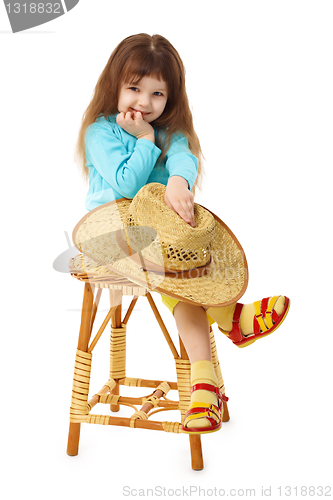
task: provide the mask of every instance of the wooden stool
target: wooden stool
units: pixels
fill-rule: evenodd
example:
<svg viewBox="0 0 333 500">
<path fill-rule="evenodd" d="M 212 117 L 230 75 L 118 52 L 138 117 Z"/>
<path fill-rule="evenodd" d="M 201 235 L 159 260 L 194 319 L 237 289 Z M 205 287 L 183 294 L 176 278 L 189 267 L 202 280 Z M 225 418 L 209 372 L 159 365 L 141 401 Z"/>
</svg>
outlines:
<svg viewBox="0 0 333 500">
<path fill-rule="evenodd" d="M 154 412 L 166 410 L 180 410 L 182 422 L 190 402 L 191 378 L 190 362 L 180 337 L 180 353 L 178 353 L 149 291 L 104 267 L 100 266 L 87 257 L 80 255 L 71 260 L 70 269 L 72 276 L 85 282 L 78 344 L 75 361 L 72 397 L 70 412 L 70 424 L 67 451 L 68 455 L 74 456 L 78 454 L 81 423 L 126 426 L 134 428 L 143 428 L 168 432 L 180 433 L 181 422 L 157 421 L 149 419 Z M 176 368 L 177 382 L 126 377 L 126 330 L 128 322 L 139 296 L 143 296 L 147 299 L 174 357 Z M 110 361 L 110 376 L 99 392 L 89 399 L 89 390 L 92 356 L 93 350 L 111 319 Z M 102 324 L 90 343 L 92 331 L 102 291 L 105 288 L 109 290 L 110 298 L 110 308 Z M 118 411 L 121 404 L 134 407 L 135 411 L 130 418 L 91 414 L 91 410 L 98 403 L 109 404 L 112 412 Z M 192 467 L 195 471 L 203 469 L 203 461 L 200 435 L 189 435 Z M 152 388 L 153 392 L 145 397 L 124 397 L 119 394 L 120 385 Z M 211 327 L 210 332 L 212 359 L 221 392 L 226 393 L 219 363 L 213 331 Z M 122 320 L 122 295 L 134 296 L 124 318 Z M 179 401 L 172 401 L 166 398 L 168 390 L 178 390 Z M 223 422 L 229 421 L 228 404 L 224 402 Z M 141 406 L 139 410 L 135 405 Z"/>
</svg>

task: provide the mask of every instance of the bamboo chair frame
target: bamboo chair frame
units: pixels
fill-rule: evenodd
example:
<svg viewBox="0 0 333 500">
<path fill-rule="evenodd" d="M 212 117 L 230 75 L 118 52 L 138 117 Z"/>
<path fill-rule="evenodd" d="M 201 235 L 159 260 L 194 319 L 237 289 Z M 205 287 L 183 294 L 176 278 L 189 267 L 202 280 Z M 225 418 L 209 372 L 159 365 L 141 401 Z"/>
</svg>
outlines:
<svg viewBox="0 0 333 500">
<path fill-rule="evenodd" d="M 107 279 L 95 279 L 83 273 L 72 273 L 73 277 L 85 282 L 78 343 L 75 361 L 73 386 L 70 413 L 70 424 L 68 437 L 67 454 L 73 456 L 78 455 L 81 423 L 123 426 L 134 428 L 143 428 L 168 432 L 180 433 L 181 422 L 157 421 L 149 418 L 156 412 L 168 410 L 180 410 L 182 422 L 190 402 L 190 362 L 185 348 L 180 338 L 180 353 L 176 348 L 162 319 L 151 295 L 147 289 L 137 286 L 124 278 L 107 276 Z M 177 378 L 177 382 L 143 379 L 126 377 L 126 327 L 139 296 L 146 296 L 175 360 Z M 110 357 L 110 376 L 99 392 L 89 399 L 90 376 L 93 350 L 106 327 L 111 320 Z M 92 341 L 90 341 L 95 319 L 103 288 L 109 289 L 110 297 L 110 309 Z M 192 470 L 203 470 L 203 461 L 201 441 L 201 435 L 189 435 Z M 119 405 L 132 406 L 135 410 L 131 417 L 121 417 L 91 414 L 91 410 L 99 403 L 109 404 L 111 412 L 119 411 Z M 125 397 L 120 395 L 121 385 L 152 388 L 153 392 L 145 397 Z M 221 392 L 226 393 L 218 359 L 213 331 L 211 327 L 210 335 L 213 363 Z M 133 295 L 132 300 L 124 318 L 122 320 L 122 295 Z M 169 390 L 178 390 L 179 401 L 169 400 L 166 396 Z M 223 423 L 229 420 L 228 404 L 223 401 Z"/>
</svg>

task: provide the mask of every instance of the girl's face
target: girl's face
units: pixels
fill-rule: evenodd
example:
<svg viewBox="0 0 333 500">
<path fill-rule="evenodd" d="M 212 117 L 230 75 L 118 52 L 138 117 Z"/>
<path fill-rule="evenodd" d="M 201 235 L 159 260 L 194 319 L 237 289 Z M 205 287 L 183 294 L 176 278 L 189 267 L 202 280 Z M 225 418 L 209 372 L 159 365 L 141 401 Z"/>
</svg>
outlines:
<svg viewBox="0 0 333 500">
<path fill-rule="evenodd" d="M 149 76 L 145 76 L 137 84 L 123 84 L 120 89 L 118 104 L 118 112 L 129 112 L 140 111 L 144 120 L 149 123 L 157 119 L 163 112 L 167 102 L 167 86 L 166 82 Z"/>
</svg>

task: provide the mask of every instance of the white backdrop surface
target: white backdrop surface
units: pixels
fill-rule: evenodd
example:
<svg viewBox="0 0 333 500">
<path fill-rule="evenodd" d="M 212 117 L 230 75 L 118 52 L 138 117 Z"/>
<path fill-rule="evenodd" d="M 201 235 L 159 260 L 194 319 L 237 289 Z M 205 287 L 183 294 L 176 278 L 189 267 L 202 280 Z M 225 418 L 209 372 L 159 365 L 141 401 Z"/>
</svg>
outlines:
<svg viewBox="0 0 333 500">
<path fill-rule="evenodd" d="M 332 127 L 333 104 L 332 33 L 333 7 L 330 1 L 213 1 L 123 2 L 83 0 L 72 11 L 50 23 L 12 35 L 4 5 L 0 5 L 0 62 L 1 192 L 2 360 L 1 365 L 3 487 L 8 486 L 6 498 L 68 499 L 84 495 L 107 499 L 140 496 L 178 496 L 180 491 L 191 498 L 231 496 L 250 496 L 246 489 L 254 489 L 257 497 L 270 496 L 313 496 L 309 488 L 331 486 L 332 454 L 332 291 L 331 237 L 332 223 Z M 291 297 L 291 310 L 283 326 L 274 334 L 242 350 L 214 330 L 232 418 L 220 431 L 202 438 L 205 467 L 202 472 L 191 471 L 188 437 L 118 427 L 82 426 L 79 456 L 67 457 L 66 448 L 74 360 L 79 324 L 83 286 L 67 274 L 54 271 L 53 260 L 68 248 L 66 236 L 85 213 L 84 203 L 87 190 L 73 158 L 80 121 L 98 78 L 113 48 L 125 37 L 140 32 L 165 35 L 178 50 L 187 70 L 187 89 L 205 159 L 205 179 L 196 200 L 219 215 L 234 232 L 245 250 L 251 275 L 244 303 L 277 293 Z M 129 325 L 128 375 L 175 380 L 173 360 L 143 297 Z M 98 391 L 108 377 L 108 336 L 106 332 L 96 350 L 97 367 L 93 370 L 92 390 Z M 160 309 L 176 341 L 175 324 L 168 310 Z M 106 297 L 96 320 L 101 322 L 108 306 Z"/>
</svg>

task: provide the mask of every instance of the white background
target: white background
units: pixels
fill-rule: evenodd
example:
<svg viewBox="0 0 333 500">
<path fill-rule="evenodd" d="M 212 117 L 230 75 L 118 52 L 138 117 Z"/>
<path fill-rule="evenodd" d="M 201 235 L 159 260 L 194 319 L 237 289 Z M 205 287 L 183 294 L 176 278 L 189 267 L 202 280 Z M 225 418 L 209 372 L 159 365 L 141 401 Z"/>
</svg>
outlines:
<svg viewBox="0 0 333 500">
<path fill-rule="evenodd" d="M 2 488 L 10 487 L 5 498 L 51 499 L 80 497 L 122 498 L 126 486 L 139 496 L 139 488 L 166 487 L 165 495 L 176 496 L 180 487 L 200 488 L 210 489 L 255 488 L 259 498 L 262 486 L 272 488 L 272 496 L 278 497 L 277 486 L 298 488 L 331 484 L 332 448 L 332 259 L 331 255 L 332 205 L 332 123 L 333 107 L 332 36 L 333 7 L 330 1 L 213 1 L 209 2 L 81 0 L 71 12 L 45 25 L 12 35 L 3 3 L 0 7 L 1 113 L 1 270 L 2 284 L 1 383 L 2 409 L 1 414 Z M 215 329 L 221 366 L 225 381 L 231 419 L 220 432 L 202 437 L 205 468 L 200 473 L 191 470 L 188 436 L 124 428 L 82 425 L 79 456 L 66 456 L 67 435 L 74 360 L 78 334 L 83 285 L 66 274 L 53 271 L 53 260 L 68 248 L 65 236 L 85 213 L 84 202 L 87 189 L 72 158 L 80 121 L 98 78 L 115 46 L 126 36 L 141 32 L 165 35 L 178 50 L 187 69 L 187 89 L 204 155 L 206 176 L 196 200 L 219 215 L 233 231 L 245 249 L 251 274 L 244 303 L 277 293 L 291 297 L 291 310 L 283 326 L 274 334 L 244 349 L 239 349 Z M 127 375 L 175 380 L 174 362 L 143 297 L 129 324 Z M 108 378 L 108 332 L 96 348 L 96 364 L 91 387 L 96 393 Z M 177 336 L 172 316 L 164 307 L 161 312 L 176 342 Z M 107 297 L 102 298 L 102 305 L 96 321 L 101 323 L 108 307 Z"/>
</svg>

